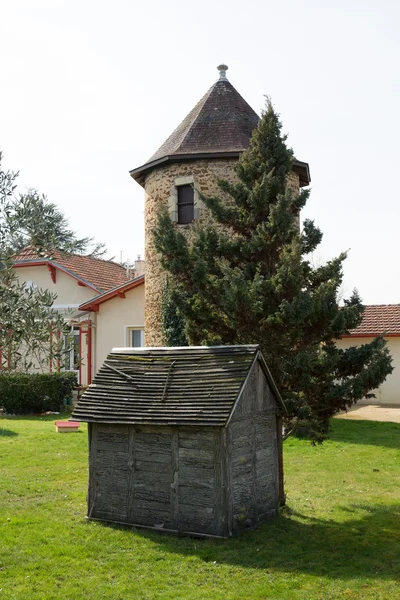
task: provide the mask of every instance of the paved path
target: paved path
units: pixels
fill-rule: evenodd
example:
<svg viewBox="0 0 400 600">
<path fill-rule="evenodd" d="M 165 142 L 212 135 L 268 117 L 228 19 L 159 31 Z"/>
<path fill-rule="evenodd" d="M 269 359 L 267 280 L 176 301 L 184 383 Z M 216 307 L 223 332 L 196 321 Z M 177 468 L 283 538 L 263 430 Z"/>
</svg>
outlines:
<svg viewBox="0 0 400 600">
<path fill-rule="evenodd" d="M 400 423 L 400 407 L 384 407 L 377 405 L 357 405 L 353 407 L 346 413 L 339 414 L 336 418 L 349 419 L 382 421 Z"/>
</svg>

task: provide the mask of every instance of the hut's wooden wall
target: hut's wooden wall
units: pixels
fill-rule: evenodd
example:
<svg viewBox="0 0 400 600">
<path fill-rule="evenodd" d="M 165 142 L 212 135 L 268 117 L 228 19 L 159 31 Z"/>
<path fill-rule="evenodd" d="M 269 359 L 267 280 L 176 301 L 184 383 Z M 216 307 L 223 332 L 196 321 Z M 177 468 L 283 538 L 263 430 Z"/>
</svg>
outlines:
<svg viewBox="0 0 400 600">
<path fill-rule="evenodd" d="M 226 432 L 226 444 L 228 449 L 227 472 L 228 486 L 230 491 L 228 500 L 230 513 L 229 520 L 233 534 L 245 528 L 253 527 L 261 522 L 272 518 L 277 514 L 279 499 L 278 450 L 277 446 L 276 403 L 260 364 L 256 362 L 251 371 L 242 394 L 237 404 Z"/>
<path fill-rule="evenodd" d="M 88 503 L 88 516 L 95 518 L 188 532 L 197 532 L 216 535 L 226 535 L 226 520 L 223 508 L 223 465 L 221 445 L 221 429 L 209 427 L 185 427 L 124 426 L 105 424 L 90 424 L 90 477 Z"/>
<path fill-rule="evenodd" d="M 106 427 L 95 424 L 89 424 L 89 482 L 88 505 L 88 516 L 103 519 L 111 519 L 117 521 L 125 521 L 128 513 L 128 466 L 129 426 L 118 426 L 110 425 Z"/>
</svg>

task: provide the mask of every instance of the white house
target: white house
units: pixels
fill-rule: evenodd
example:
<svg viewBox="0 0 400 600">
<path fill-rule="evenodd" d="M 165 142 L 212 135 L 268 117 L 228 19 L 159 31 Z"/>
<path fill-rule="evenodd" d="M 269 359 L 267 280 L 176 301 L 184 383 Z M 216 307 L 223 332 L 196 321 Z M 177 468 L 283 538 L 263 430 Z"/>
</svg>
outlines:
<svg viewBox="0 0 400 600">
<path fill-rule="evenodd" d="M 144 261 L 136 261 L 134 271 L 130 272 L 120 265 L 114 262 L 86 256 L 53 252 L 48 256 L 41 255 L 33 247 L 27 247 L 15 258 L 14 265 L 20 282 L 46 289 L 58 295 L 53 307 L 64 314 L 74 337 L 74 343 L 67 342 L 70 350 L 63 365 L 53 359 L 49 352 L 48 364 L 42 366 L 45 370 L 52 371 L 61 369 L 77 372 L 80 385 L 89 385 L 97 369 L 112 346 L 138 346 L 144 344 Z"/>
<path fill-rule="evenodd" d="M 366 305 L 362 323 L 348 334 L 337 341 L 337 346 L 344 349 L 353 346 L 358 346 L 362 344 L 371 342 L 377 336 L 382 335 L 387 342 L 388 347 L 393 359 L 394 371 L 388 376 L 386 380 L 378 389 L 373 391 L 377 398 L 361 401 L 369 404 L 392 405 L 400 405 L 400 368 L 396 368 L 400 365 L 400 304 L 394 305 Z"/>
</svg>

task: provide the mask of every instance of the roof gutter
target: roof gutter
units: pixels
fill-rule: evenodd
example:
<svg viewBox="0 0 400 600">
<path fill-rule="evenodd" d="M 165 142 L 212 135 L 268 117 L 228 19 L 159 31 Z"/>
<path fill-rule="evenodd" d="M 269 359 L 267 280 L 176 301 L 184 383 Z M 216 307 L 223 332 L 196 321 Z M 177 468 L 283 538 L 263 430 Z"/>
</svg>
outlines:
<svg viewBox="0 0 400 600">
<path fill-rule="evenodd" d="M 205 152 L 186 154 L 172 154 L 149 162 L 134 169 L 129 172 L 132 178 L 136 181 L 143 187 L 145 182 L 146 175 L 155 168 L 178 162 L 199 160 L 206 159 L 234 159 L 239 157 L 244 150 L 239 150 L 224 152 Z M 309 166 L 307 163 L 293 159 L 293 171 L 299 175 L 300 181 L 300 188 L 309 185 L 311 181 Z"/>
<path fill-rule="evenodd" d="M 87 302 L 83 303 L 79 306 L 79 310 L 84 311 L 92 311 L 97 312 L 99 309 L 99 305 L 115 297 L 123 297 L 122 294 L 135 288 L 143 284 L 144 284 L 145 275 L 140 275 L 140 276 L 132 280 L 118 286 L 93 298 Z"/>
<path fill-rule="evenodd" d="M 86 287 L 88 287 L 99 293 L 103 293 L 103 289 L 99 288 L 87 280 L 77 275 L 65 267 L 54 261 L 50 259 L 31 259 L 33 260 L 15 261 L 13 266 L 17 268 L 27 267 L 32 266 L 45 266 L 49 265 L 55 267 L 60 270 L 64 272 L 79 282 L 80 282 Z"/>
</svg>

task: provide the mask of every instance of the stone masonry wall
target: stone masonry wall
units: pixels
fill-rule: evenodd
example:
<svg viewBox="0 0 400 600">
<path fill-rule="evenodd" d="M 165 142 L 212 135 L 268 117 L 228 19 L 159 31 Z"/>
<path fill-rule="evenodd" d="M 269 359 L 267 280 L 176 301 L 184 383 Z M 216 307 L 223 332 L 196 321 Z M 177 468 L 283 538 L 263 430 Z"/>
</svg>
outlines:
<svg viewBox="0 0 400 600">
<path fill-rule="evenodd" d="M 222 194 L 217 185 L 217 179 L 226 179 L 232 182 L 235 178 L 234 167 L 237 159 L 228 159 L 226 160 L 202 160 L 172 164 L 154 170 L 146 177 L 145 186 L 145 248 L 146 270 L 145 295 L 145 344 L 149 347 L 157 347 L 165 345 L 162 327 L 162 317 L 161 310 L 165 276 L 161 268 L 158 256 L 154 246 L 152 232 L 156 225 L 158 212 L 162 206 L 168 208 L 174 183 L 177 178 L 191 176 L 195 177 L 197 188 L 205 195 Z M 207 218 L 206 209 L 202 208 L 199 215 L 200 222 Z M 183 231 L 190 232 L 190 225 L 176 225 Z"/>
<path fill-rule="evenodd" d="M 145 295 L 145 343 L 147 347 L 159 347 L 165 345 L 162 324 L 162 313 L 161 309 L 165 277 L 154 245 L 152 233 L 156 225 L 158 212 L 162 206 L 170 208 L 171 197 L 176 179 L 193 176 L 195 180 L 195 188 L 199 189 L 204 195 L 223 195 L 217 184 L 217 179 L 226 179 L 233 182 L 237 177 L 233 169 L 238 159 L 214 159 L 212 160 L 201 160 L 172 164 L 155 169 L 146 177 L 145 184 L 145 248 L 146 270 Z M 299 188 L 299 178 L 293 171 L 290 175 L 289 184 L 296 193 Z M 205 221 L 209 216 L 206 209 L 200 205 L 199 212 L 199 222 Z M 175 225 L 190 234 L 191 225 Z"/>
</svg>

